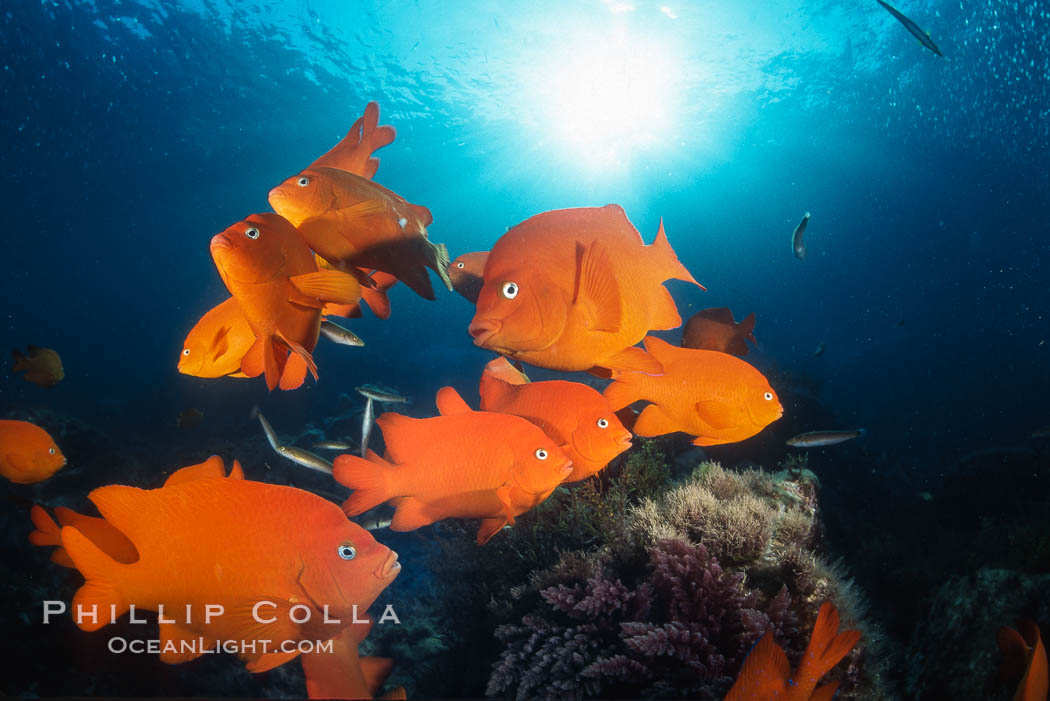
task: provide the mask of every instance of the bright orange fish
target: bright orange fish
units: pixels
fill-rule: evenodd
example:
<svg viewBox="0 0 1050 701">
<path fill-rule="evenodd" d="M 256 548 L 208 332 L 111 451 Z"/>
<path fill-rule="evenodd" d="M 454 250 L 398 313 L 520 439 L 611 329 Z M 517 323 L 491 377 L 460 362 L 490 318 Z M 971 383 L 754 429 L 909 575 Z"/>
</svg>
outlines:
<svg viewBox="0 0 1050 701">
<path fill-rule="evenodd" d="M 56 548 L 52 553 L 51 560 L 64 567 L 76 568 L 62 545 L 60 531 L 62 526 L 71 526 L 78 530 L 110 557 L 123 564 L 129 564 L 138 560 L 139 556 L 135 547 L 125 535 L 103 518 L 88 516 L 60 506 L 54 508 L 55 522 L 42 506 L 34 505 L 30 513 L 31 519 L 36 529 L 29 534 L 29 542 L 34 545 L 44 547 L 52 546 Z M 203 478 L 220 478 L 227 477 L 222 457 L 213 456 L 203 463 L 179 469 L 166 479 L 165 486 Z M 243 479 L 243 470 L 235 459 L 228 478 L 233 479 Z"/>
<path fill-rule="evenodd" d="M 499 375 L 507 374 L 513 369 L 505 358 L 500 358 L 487 365 L 480 382 L 481 409 L 520 416 L 541 428 L 561 449 L 572 462 L 572 473 L 563 481 L 572 482 L 583 480 L 604 468 L 608 462 L 631 446 L 631 434 L 621 423 L 607 401 L 598 391 L 584 384 L 559 380 L 516 384 L 500 379 Z"/>
<path fill-rule="evenodd" d="M 727 308 L 712 308 L 699 311 L 686 322 L 683 332 L 681 345 L 686 348 L 717 351 L 738 356 L 745 356 L 749 351 L 746 340 L 758 345 L 752 333 L 755 325 L 755 314 L 751 314 L 738 323 L 733 318 L 731 311 Z"/>
<path fill-rule="evenodd" d="M 12 375 L 24 371 L 23 380 L 47 388 L 53 387 L 64 378 L 64 371 L 59 354 L 55 350 L 29 345 L 25 354 L 17 349 L 12 349 Z"/>
<path fill-rule="evenodd" d="M 626 373 L 617 377 L 604 393 L 612 408 L 618 410 L 640 400 L 652 402 L 639 415 L 632 430 L 637 436 L 655 436 L 680 431 L 696 436 L 695 445 L 705 446 L 742 441 L 756 434 L 783 415 L 783 407 L 765 377 L 754 367 L 734 356 L 714 351 L 696 350 L 675 347 L 658 338 L 650 336 L 645 339 L 645 348 L 664 368 L 663 374 L 654 376 L 640 373 Z"/>
<path fill-rule="evenodd" d="M 477 539 L 484 543 L 503 526 L 541 501 L 572 471 L 570 461 L 547 435 L 530 421 L 506 414 L 472 411 L 450 386 L 438 392 L 439 416 L 420 420 L 389 412 L 377 418 L 387 449 L 387 460 L 370 451 L 366 459 L 344 454 L 334 459 L 334 478 L 354 491 L 342 506 L 348 515 L 357 515 L 386 501 L 398 500 L 390 528 L 396 531 L 410 531 L 446 518 L 485 518 Z"/>
<path fill-rule="evenodd" d="M 459 256 L 449 264 L 448 273 L 454 290 L 472 303 L 476 304 L 484 281 L 484 269 L 489 255 L 488 251 L 466 253 Z"/>
<path fill-rule="evenodd" d="M 425 299 L 434 299 L 434 292 L 425 268 L 429 267 L 437 273 L 448 289 L 452 290 L 447 271 L 449 260 L 445 244 L 435 244 L 428 239 L 426 228 L 432 221 L 432 214 L 424 207 L 411 204 L 395 193 L 364 177 L 333 168 L 307 168 L 271 190 L 268 198 L 272 207 L 295 226 L 312 249 L 319 255 L 341 269 L 351 266 L 376 269 L 393 274 Z"/>
<path fill-rule="evenodd" d="M 125 565 L 112 558 L 77 529 L 69 526 L 61 530 L 62 544 L 86 581 L 73 598 L 73 619 L 83 631 L 96 631 L 109 623 L 112 608 L 119 617 L 133 605 L 140 610 L 164 611 L 166 621 L 160 626 L 161 660 L 170 663 L 187 662 L 203 652 L 196 642 L 202 637 L 213 647 L 217 640 L 245 642 L 239 654 L 251 672 L 263 672 L 294 658 L 299 652 L 247 647 L 253 641 L 269 640 L 272 647 L 287 641 L 330 639 L 351 623 L 355 605 L 362 613 L 401 570 L 395 554 L 346 517 L 337 506 L 314 494 L 286 486 L 244 480 L 205 477 L 150 490 L 114 485 L 93 490 L 89 496 L 105 519 L 132 540 L 140 559 Z M 222 614 L 206 619 L 206 606 L 222 606 Z M 325 623 L 324 606 L 330 619 L 339 623 Z M 194 648 L 182 649 L 184 641 Z"/>
<path fill-rule="evenodd" d="M 32 484 L 46 480 L 66 464 L 66 459 L 50 435 L 43 429 L 29 422 L 12 420 L 0 420 L 0 474 L 12 482 L 20 484 Z"/>
<path fill-rule="evenodd" d="M 241 360 L 257 339 L 237 301 L 231 297 L 206 313 L 187 335 L 178 365 L 179 373 L 204 378 L 216 378 L 226 376 L 244 377 L 241 368 Z"/>
<path fill-rule="evenodd" d="M 331 149 L 312 163 L 310 167 L 330 167 L 350 172 L 369 179 L 373 178 L 379 165 L 379 159 L 372 157 L 373 152 L 393 142 L 396 136 L 396 131 L 393 126 L 386 125 L 378 126 L 379 106 L 375 101 L 367 103 L 363 116 L 355 121 L 345 137 Z"/>
<path fill-rule="evenodd" d="M 766 632 L 754 646 L 745 661 L 736 682 L 727 695 L 724 701 L 831 701 L 840 683 L 832 682 L 816 688 L 819 680 L 850 652 L 860 639 L 860 631 L 853 630 L 838 632 L 839 614 L 829 601 L 821 605 L 809 643 L 797 670 L 793 676 L 785 652 L 774 640 L 771 632 Z"/>
<path fill-rule="evenodd" d="M 391 308 L 387 291 L 399 281 L 395 276 L 381 271 L 373 270 L 367 273 L 358 269 L 353 269 L 357 272 L 348 271 L 360 280 L 365 278 L 366 284 L 361 285 L 362 300 L 376 317 L 384 320 L 390 318 Z M 323 316 L 337 316 L 355 318 L 362 316 L 360 302 L 348 305 L 326 304 L 322 311 Z M 336 268 L 317 255 L 320 268 L 333 270 Z"/>
<path fill-rule="evenodd" d="M 997 639 L 1004 658 L 1004 667 L 1008 670 L 1012 668 L 1017 671 L 1012 676 L 1023 674 L 1014 697 L 1014 701 L 1047 701 L 1050 685 L 1050 677 L 1047 654 L 1041 638 L 1039 626 L 1030 621 L 1024 621 L 1019 624 L 1020 632 L 1005 626 L 998 631 Z"/>
<path fill-rule="evenodd" d="M 371 629 L 370 620 L 368 624 L 355 624 L 348 627 L 332 640 L 332 652 L 318 652 L 304 653 L 301 657 L 308 695 L 312 699 L 328 698 L 339 699 L 374 699 L 391 672 L 393 662 L 390 658 L 360 657 L 358 647 Z M 398 687 L 379 698 L 386 699 L 406 699 L 404 687 Z"/>
<path fill-rule="evenodd" d="M 484 270 L 484 283 L 479 295 L 476 314 L 469 329 L 476 345 L 537 366 L 564 371 L 581 371 L 599 367 L 613 372 L 633 370 L 660 373 L 659 363 L 635 346 L 650 330 L 676 328 L 682 323 L 673 299 L 662 283 L 671 278 L 698 284 L 679 261 L 666 238 L 662 222 L 653 244 L 647 246 L 618 204 L 603 207 L 559 210 L 541 213 L 511 228 L 492 248 Z"/>
<path fill-rule="evenodd" d="M 238 303 L 257 339 L 242 359 L 241 370 L 251 378 L 264 373 L 268 388 L 293 389 L 302 385 L 308 368 L 316 379 L 317 369 L 311 354 L 318 338 L 321 320 L 321 309 L 326 303 L 353 304 L 360 298 L 360 285 L 352 275 L 334 270 L 319 271 L 315 258 L 292 225 L 278 215 L 266 213 L 252 215 L 212 238 L 211 246 L 212 256 L 225 284 Z"/>
</svg>

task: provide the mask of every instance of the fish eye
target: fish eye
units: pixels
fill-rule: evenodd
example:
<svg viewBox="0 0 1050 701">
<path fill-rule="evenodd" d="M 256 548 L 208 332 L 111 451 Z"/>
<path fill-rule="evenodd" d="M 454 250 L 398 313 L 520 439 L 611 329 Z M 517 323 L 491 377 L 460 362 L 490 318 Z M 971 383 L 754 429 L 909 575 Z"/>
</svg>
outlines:
<svg viewBox="0 0 1050 701">
<path fill-rule="evenodd" d="M 465 267 L 465 264 L 462 262 L 458 262 L 456 265 L 456 267 L 461 269 Z"/>
<path fill-rule="evenodd" d="M 50 448 L 49 449 L 49 453 L 52 455 L 56 454 L 56 451 L 54 447 Z"/>
<path fill-rule="evenodd" d="M 545 460 L 548 456 L 548 452 L 544 449 L 541 448 L 536 450 L 535 455 L 537 459 L 541 460 Z"/>
<path fill-rule="evenodd" d="M 249 238 L 254 240 L 259 238 L 260 232 L 258 228 L 254 227 L 250 227 L 245 230 L 245 235 Z"/>
<path fill-rule="evenodd" d="M 597 426 L 602 429 L 606 428 L 610 425 L 609 424 L 608 420 L 603 417 L 597 420 Z"/>
<path fill-rule="evenodd" d="M 189 348 L 185 348 L 182 352 L 182 355 L 187 357 L 190 355 L 191 351 Z"/>
<path fill-rule="evenodd" d="M 502 293 L 505 298 L 510 299 L 514 299 L 517 295 L 519 291 L 519 286 L 514 282 L 506 282 L 502 287 Z"/>
<path fill-rule="evenodd" d="M 355 558 L 357 553 L 356 549 L 353 545 L 346 543 L 339 545 L 337 551 L 339 556 L 345 560 L 351 560 Z"/>
<path fill-rule="evenodd" d="M 307 176 L 302 176 L 297 180 L 297 184 L 301 187 L 305 187 L 310 184 L 310 180 Z"/>
<path fill-rule="evenodd" d="M 766 401 L 772 401 L 774 395 L 770 392 L 766 392 L 763 396 Z"/>
</svg>

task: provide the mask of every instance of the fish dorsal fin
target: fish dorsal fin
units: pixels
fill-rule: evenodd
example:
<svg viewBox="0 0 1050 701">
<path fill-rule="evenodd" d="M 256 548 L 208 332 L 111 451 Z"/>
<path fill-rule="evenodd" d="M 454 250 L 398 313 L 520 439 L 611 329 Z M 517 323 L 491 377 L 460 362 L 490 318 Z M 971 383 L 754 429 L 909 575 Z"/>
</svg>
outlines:
<svg viewBox="0 0 1050 701">
<path fill-rule="evenodd" d="M 653 242 L 646 248 L 653 251 L 659 265 L 663 271 L 664 279 L 670 278 L 692 283 L 706 291 L 705 287 L 698 282 L 679 260 L 676 254 L 670 245 L 665 232 L 662 218 L 661 218 L 657 234 Z"/>
<path fill-rule="evenodd" d="M 517 385 L 528 384 L 530 380 L 521 368 L 517 366 L 504 356 L 500 356 L 486 364 L 482 376 L 490 376 L 501 380 L 511 385 Z"/>
<path fill-rule="evenodd" d="M 119 485 L 110 485 L 93 490 L 88 496 L 98 509 L 103 518 L 124 534 L 134 543 L 140 543 L 156 530 L 151 523 L 157 512 L 161 500 L 158 496 L 159 490 L 146 490 L 134 487 Z"/>
<path fill-rule="evenodd" d="M 724 701 L 747 701 L 759 699 L 785 698 L 787 693 L 787 685 L 790 672 L 790 664 L 783 650 L 775 641 L 771 632 L 766 632 L 753 647 L 747 657 L 734 684 Z"/>
<path fill-rule="evenodd" d="M 573 304 L 582 309 L 590 323 L 590 330 L 615 333 L 620 330 L 622 318 L 621 298 L 619 285 L 614 276 L 607 251 L 600 241 L 594 241 L 588 246 L 576 241 L 576 268 L 573 300 Z"/>
<path fill-rule="evenodd" d="M 432 214 L 429 209 L 423 206 L 409 203 L 408 207 L 413 216 L 417 218 L 424 227 L 428 227 L 432 224 L 433 220 Z"/>
<path fill-rule="evenodd" d="M 245 478 L 242 466 L 241 465 L 238 460 L 235 459 L 229 473 L 228 478 L 233 479 L 243 480 Z"/>
<path fill-rule="evenodd" d="M 410 463 L 419 452 L 421 445 L 425 440 L 424 419 L 417 419 L 393 412 L 386 412 L 375 419 L 375 423 L 381 431 L 386 448 L 388 460 L 398 464 Z"/>
<path fill-rule="evenodd" d="M 473 411 L 457 391 L 452 386 L 445 386 L 438 390 L 436 397 L 436 403 L 438 411 L 442 416 L 446 416 L 469 413 Z"/>
<path fill-rule="evenodd" d="M 216 454 L 199 464 L 180 468 L 171 474 L 164 483 L 164 487 L 204 478 L 224 478 L 226 474 L 223 459 Z"/>
<path fill-rule="evenodd" d="M 393 666 L 393 662 L 392 658 L 371 657 L 365 657 L 360 659 L 361 669 L 365 682 L 372 696 L 376 695 L 391 673 Z"/>
<path fill-rule="evenodd" d="M 646 351 L 654 357 L 662 365 L 667 365 L 672 363 L 681 356 L 682 350 L 655 336 L 646 336 L 643 342 Z"/>
<path fill-rule="evenodd" d="M 305 297 L 310 304 L 319 308 L 327 303 L 338 304 L 353 304 L 359 301 L 361 297 L 361 286 L 357 279 L 351 274 L 335 270 L 322 270 L 314 272 L 302 274 L 290 277 L 290 281 L 297 291 Z M 291 301 L 300 302 L 304 301 L 297 299 Z"/>
<path fill-rule="evenodd" d="M 730 428 L 738 424 L 739 420 L 738 414 L 734 409 L 732 405 L 716 400 L 700 400 L 694 405 L 698 414 L 703 421 L 715 429 L 722 430 Z"/>
<path fill-rule="evenodd" d="M 715 322 L 731 325 L 736 324 L 730 309 L 726 308 L 710 308 L 699 311 L 696 315 Z"/>
</svg>

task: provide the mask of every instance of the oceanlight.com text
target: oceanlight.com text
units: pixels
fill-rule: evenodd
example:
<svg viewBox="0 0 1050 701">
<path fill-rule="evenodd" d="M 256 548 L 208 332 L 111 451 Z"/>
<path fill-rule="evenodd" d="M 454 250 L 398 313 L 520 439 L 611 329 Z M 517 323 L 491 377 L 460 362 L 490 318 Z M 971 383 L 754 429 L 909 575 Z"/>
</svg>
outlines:
<svg viewBox="0 0 1050 701">
<path fill-rule="evenodd" d="M 172 640 L 147 639 L 129 639 L 122 637 L 109 638 L 108 649 L 113 654 L 164 654 L 197 655 L 223 652 L 240 656 L 260 654 L 279 653 L 285 654 L 292 653 L 308 654 L 333 652 L 333 640 L 286 640 L 282 641 L 260 640 L 232 640 L 210 641 L 203 638 Z"/>
</svg>

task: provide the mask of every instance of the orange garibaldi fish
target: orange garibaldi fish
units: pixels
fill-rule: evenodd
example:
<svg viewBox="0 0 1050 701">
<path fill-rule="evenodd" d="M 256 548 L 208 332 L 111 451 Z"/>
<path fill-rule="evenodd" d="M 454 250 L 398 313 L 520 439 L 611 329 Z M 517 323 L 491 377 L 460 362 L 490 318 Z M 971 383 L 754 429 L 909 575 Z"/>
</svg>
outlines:
<svg viewBox="0 0 1050 701">
<path fill-rule="evenodd" d="M 23 379 L 28 382 L 44 387 L 53 387 L 64 378 L 64 371 L 59 354 L 55 350 L 29 345 L 25 354 L 17 349 L 12 350 L 12 374 L 24 372 Z"/>
<path fill-rule="evenodd" d="M 360 657 L 358 647 L 371 629 L 371 620 L 366 624 L 355 624 L 348 627 L 332 640 L 333 651 L 303 653 L 301 657 L 308 695 L 312 699 L 328 698 L 341 699 L 373 699 L 379 691 L 392 669 L 393 662 L 390 658 Z M 404 687 L 398 687 L 380 698 L 385 699 L 406 699 Z"/>
<path fill-rule="evenodd" d="M 189 332 L 177 366 L 180 373 L 203 378 L 216 378 L 230 375 L 245 376 L 240 372 L 242 358 L 256 341 L 256 337 L 237 300 L 231 297 L 207 312 Z"/>
<path fill-rule="evenodd" d="M 480 518 L 484 520 L 478 535 L 479 544 L 487 541 L 506 524 L 544 499 L 571 471 L 570 461 L 544 432 L 525 419 L 507 414 L 472 411 L 450 386 L 438 391 L 439 416 L 420 420 L 389 412 L 377 418 L 387 449 L 387 460 L 370 451 L 367 459 L 342 454 L 335 459 L 333 477 L 354 491 L 342 506 L 348 515 L 357 515 L 388 500 L 398 500 L 390 528 L 396 531 L 410 531 L 446 518 Z"/>
<path fill-rule="evenodd" d="M 447 271 L 449 260 L 445 244 L 435 244 L 429 240 L 426 229 L 432 222 L 432 214 L 425 207 L 411 204 L 395 193 L 361 175 L 329 167 L 311 167 L 288 179 L 270 191 L 269 201 L 274 210 L 293 224 L 316 253 L 340 269 L 349 267 L 372 268 L 392 274 L 426 299 L 434 299 L 434 292 L 425 268 L 429 267 L 437 273 L 448 289 L 452 290 Z"/>
<path fill-rule="evenodd" d="M 753 647 L 745 661 L 736 682 L 723 701 L 831 701 L 840 683 L 832 682 L 816 688 L 821 678 L 849 653 L 860 639 L 860 631 L 853 630 L 838 632 L 839 622 L 838 612 L 830 602 L 821 605 L 808 646 L 796 671 L 793 676 L 785 652 L 775 641 L 771 632 L 766 632 Z"/>
<path fill-rule="evenodd" d="M 484 281 L 484 270 L 489 254 L 486 250 L 479 252 L 472 252 L 460 255 L 449 264 L 448 273 L 454 290 L 472 303 L 476 304 Z"/>
<path fill-rule="evenodd" d="M 613 409 L 618 410 L 636 401 L 643 400 L 651 402 L 639 415 L 632 430 L 636 435 L 654 436 L 681 431 L 697 437 L 693 444 L 704 446 L 741 441 L 756 434 L 783 414 L 783 407 L 765 377 L 751 365 L 729 354 L 710 351 L 678 348 L 652 336 L 645 338 L 645 347 L 663 366 L 664 374 L 655 376 L 638 373 L 624 373 L 606 388 L 604 394 Z"/>
<path fill-rule="evenodd" d="M 66 459 L 51 436 L 43 429 L 29 422 L 12 420 L 0 420 L 0 474 L 12 482 L 20 484 L 32 484 L 46 480 L 66 464 Z"/>
<path fill-rule="evenodd" d="M 132 607 L 165 613 L 160 623 L 161 659 L 169 663 L 187 662 L 203 652 L 199 646 L 186 651 L 181 642 L 250 641 L 270 640 L 273 647 L 284 641 L 331 639 L 352 621 L 354 607 L 363 612 L 400 571 L 396 553 L 377 542 L 366 530 L 348 520 L 339 507 L 316 495 L 290 487 L 237 479 L 203 477 L 148 490 L 122 486 L 101 487 L 88 495 L 106 520 L 128 537 L 140 558 L 129 565 L 115 560 L 72 525 L 61 529 L 62 545 L 87 582 L 75 593 L 72 610 L 75 623 L 85 631 L 99 630 L 109 622 L 112 608 L 119 617 Z M 260 643 L 253 649 L 247 645 L 238 653 L 252 672 L 263 672 L 296 657 L 298 651 L 266 651 Z M 222 606 L 221 613 L 206 619 L 207 606 Z M 328 618 L 340 623 L 325 623 L 324 606 L 328 606 Z"/>
<path fill-rule="evenodd" d="M 484 281 L 469 331 L 476 345 L 537 366 L 564 371 L 589 370 L 597 366 L 613 372 L 632 370 L 660 373 L 659 363 L 635 346 L 649 331 L 676 328 L 682 323 L 673 299 L 662 283 L 671 278 L 699 284 L 678 260 L 665 235 L 662 222 L 653 244 L 647 246 L 618 204 L 596 208 L 565 209 L 538 214 L 508 230 L 491 249 L 484 271 Z"/>
<path fill-rule="evenodd" d="M 998 631 L 997 640 L 1004 659 L 1001 671 L 1004 678 L 1022 677 L 1014 695 L 1015 701 L 1046 701 L 1050 687 L 1050 674 L 1046 649 L 1042 641 L 1039 626 L 1031 621 L 1022 621 L 1019 625 L 1020 632 L 1005 626 Z"/>
<path fill-rule="evenodd" d="M 277 214 L 265 213 L 252 215 L 215 236 L 211 243 L 212 256 L 223 280 L 247 319 L 257 339 L 241 360 L 241 371 L 251 378 L 264 373 L 267 385 L 271 390 L 279 384 L 282 389 L 293 389 L 302 385 L 307 369 L 317 378 L 317 371 L 311 353 L 318 339 L 322 308 L 326 303 L 351 304 L 360 300 L 360 285 L 353 276 L 339 271 L 319 270 L 314 256 L 293 227 Z"/>
<path fill-rule="evenodd" d="M 607 401 L 598 391 L 584 384 L 559 380 L 516 384 L 500 378 L 514 370 L 505 358 L 499 358 L 488 365 L 480 380 L 481 409 L 520 416 L 541 428 L 561 449 L 571 461 L 573 469 L 564 482 L 580 481 L 600 471 L 608 462 L 631 446 L 631 434 L 621 423 Z"/>
<path fill-rule="evenodd" d="M 755 314 L 751 314 L 738 323 L 733 318 L 731 311 L 727 308 L 712 308 L 699 311 L 686 322 L 683 332 L 681 346 L 687 348 L 716 351 L 741 356 L 747 355 L 749 351 L 746 341 L 750 341 L 757 345 L 753 332 L 755 324 Z"/>
</svg>

